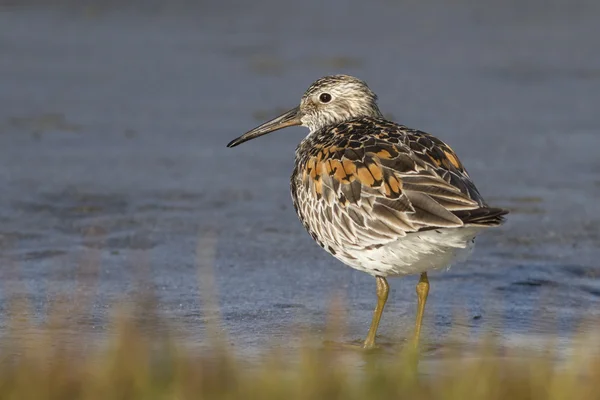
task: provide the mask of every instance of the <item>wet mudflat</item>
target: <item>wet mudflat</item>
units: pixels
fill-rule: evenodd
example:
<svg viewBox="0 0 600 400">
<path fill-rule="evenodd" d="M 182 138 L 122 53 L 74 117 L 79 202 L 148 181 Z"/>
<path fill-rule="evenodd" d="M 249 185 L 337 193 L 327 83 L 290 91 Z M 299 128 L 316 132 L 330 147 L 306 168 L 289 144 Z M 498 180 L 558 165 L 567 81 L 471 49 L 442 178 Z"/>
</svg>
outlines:
<svg viewBox="0 0 600 400">
<path fill-rule="evenodd" d="M 380 110 L 396 121 L 434 133 L 455 149 L 489 203 L 512 210 L 506 225 L 480 236 L 473 257 L 447 272 L 433 274 L 423 335 L 433 357 L 457 320 L 467 343 L 492 330 L 510 346 L 534 346 L 548 335 L 558 333 L 565 347 L 580 318 L 597 315 L 600 298 L 600 170 L 600 55 L 598 51 L 600 5 L 590 0 L 549 6 L 544 2 L 472 4 L 465 2 L 354 2 L 342 8 L 310 0 L 292 5 L 274 1 L 253 2 L 143 7 L 136 2 L 95 6 L 0 6 L 0 285 L 1 328 L 10 325 L 9 298 L 17 293 L 30 300 L 29 316 L 42 324 L 57 298 L 66 296 L 71 307 L 85 306 L 85 318 L 65 333 L 65 337 L 85 332 L 101 338 L 107 333 L 114 302 L 151 288 L 157 295 L 157 308 L 188 340 L 202 341 L 207 320 L 207 279 L 212 278 L 222 325 L 234 347 L 250 355 L 273 345 L 295 346 L 288 339 L 297 326 L 324 339 L 331 301 L 341 298 L 349 326 L 339 341 L 352 342 L 365 337 L 375 300 L 373 278 L 343 266 L 315 245 L 295 217 L 288 191 L 294 148 L 306 132 L 301 128 L 289 129 L 231 150 L 224 144 L 279 111 L 296 105 L 303 91 L 315 78 L 332 73 L 349 73 L 365 79 L 380 98 Z M 416 304 L 415 277 L 390 280 L 392 289 L 380 330 L 382 344 L 402 343 L 412 332 Z"/>
</svg>

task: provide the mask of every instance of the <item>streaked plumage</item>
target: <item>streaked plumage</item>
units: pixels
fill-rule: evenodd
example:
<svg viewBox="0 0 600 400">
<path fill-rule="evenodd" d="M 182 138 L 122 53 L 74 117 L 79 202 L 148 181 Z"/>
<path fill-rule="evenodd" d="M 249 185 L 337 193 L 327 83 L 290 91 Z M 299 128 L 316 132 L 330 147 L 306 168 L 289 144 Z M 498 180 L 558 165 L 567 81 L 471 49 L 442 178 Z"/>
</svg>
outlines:
<svg viewBox="0 0 600 400">
<path fill-rule="evenodd" d="M 487 227 L 499 225 L 508 211 L 487 206 L 458 157 L 450 147 L 432 135 L 385 120 L 378 109 L 376 95 L 359 79 L 344 75 L 323 77 L 311 85 L 302 98 L 300 106 L 256 128 L 230 143 L 230 147 L 285 126 L 306 125 L 310 132 L 297 148 L 295 166 L 291 179 L 291 194 L 299 218 L 316 243 L 346 264 L 377 277 L 379 302 L 365 347 L 372 347 L 378 323 L 387 295 L 385 277 L 421 273 L 421 283 L 428 289 L 419 298 L 419 313 L 421 317 L 429 286 L 426 271 L 443 268 L 468 254 L 478 233 Z M 418 317 L 417 337 L 421 325 Z"/>
<path fill-rule="evenodd" d="M 313 238 L 325 249 L 348 265 L 374 275 L 384 276 L 416 273 L 448 266 L 453 257 L 446 256 L 460 253 L 457 249 L 469 247 L 476 233 L 483 227 L 500 223 L 504 210 L 487 207 L 481 196 L 454 152 L 443 142 L 423 132 L 392 123 L 381 118 L 361 117 L 316 131 L 303 140 L 296 152 L 296 164 L 291 181 L 292 198 L 300 219 Z M 423 246 L 406 248 L 403 242 L 414 241 L 414 236 L 422 237 Z"/>
</svg>

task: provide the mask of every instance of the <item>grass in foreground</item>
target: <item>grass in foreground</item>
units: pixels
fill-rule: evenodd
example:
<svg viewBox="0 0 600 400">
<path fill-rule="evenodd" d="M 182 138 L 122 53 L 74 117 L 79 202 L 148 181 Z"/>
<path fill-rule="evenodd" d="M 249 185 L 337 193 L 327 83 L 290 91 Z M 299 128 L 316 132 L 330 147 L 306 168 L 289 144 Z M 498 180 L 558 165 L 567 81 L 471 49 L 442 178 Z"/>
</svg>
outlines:
<svg viewBox="0 0 600 400">
<path fill-rule="evenodd" d="M 362 362 L 347 363 L 347 352 L 309 344 L 293 355 L 266 354 L 260 362 L 249 363 L 227 350 L 227 346 L 215 339 L 212 347 L 194 351 L 163 336 L 153 335 L 135 323 L 133 318 L 125 317 L 117 319 L 113 338 L 109 343 L 91 351 L 85 342 L 63 345 L 52 328 L 37 330 L 33 336 L 23 325 L 4 338 L 0 352 L 0 399 L 280 399 L 386 399 L 390 398 L 429 399 L 600 399 L 600 358 L 590 355 L 589 348 L 582 348 L 583 352 L 557 364 L 555 355 L 551 350 L 544 356 L 535 358 L 515 357 L 508 353 L 498 358 L 496 348 L 490 343 L 483 343 L 476 358 L 458 352 L 438 360 L 435 373 L 425 373 L 416 366 L 414 353 L 407 351 L 392 357 L 388 354 L 353 352 Z"/>
</svg>

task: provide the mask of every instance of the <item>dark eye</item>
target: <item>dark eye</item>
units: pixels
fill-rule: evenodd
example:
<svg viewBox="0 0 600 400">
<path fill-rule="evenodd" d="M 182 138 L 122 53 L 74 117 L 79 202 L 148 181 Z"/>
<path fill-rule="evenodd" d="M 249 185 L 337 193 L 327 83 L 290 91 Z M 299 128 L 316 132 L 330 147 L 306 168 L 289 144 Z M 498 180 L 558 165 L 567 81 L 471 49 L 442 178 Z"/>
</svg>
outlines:
<svg viewBox="0 0 600 400">
<path fill-rule="evenodd" d="M 319 96 L 319 100 L 323 103 L 327 103 L 331 101 L 332 97 L 329 93 L 323 93 Z"/>
</svg>

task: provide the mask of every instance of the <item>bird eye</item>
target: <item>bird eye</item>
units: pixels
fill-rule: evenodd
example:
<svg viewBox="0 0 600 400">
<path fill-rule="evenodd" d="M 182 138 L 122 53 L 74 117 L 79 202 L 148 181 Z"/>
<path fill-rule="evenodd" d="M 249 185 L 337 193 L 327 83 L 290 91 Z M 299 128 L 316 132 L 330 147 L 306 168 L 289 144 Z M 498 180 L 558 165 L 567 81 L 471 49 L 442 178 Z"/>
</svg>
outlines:
<svg viewBox="0 0 600 400">
<path fill-rule="evenodd" d="M 319 96 L 319 100 L 323 103 L 327 103 L 331 101 L 332 97 L 329 93 L 323 93 Z"/>
</svg>

